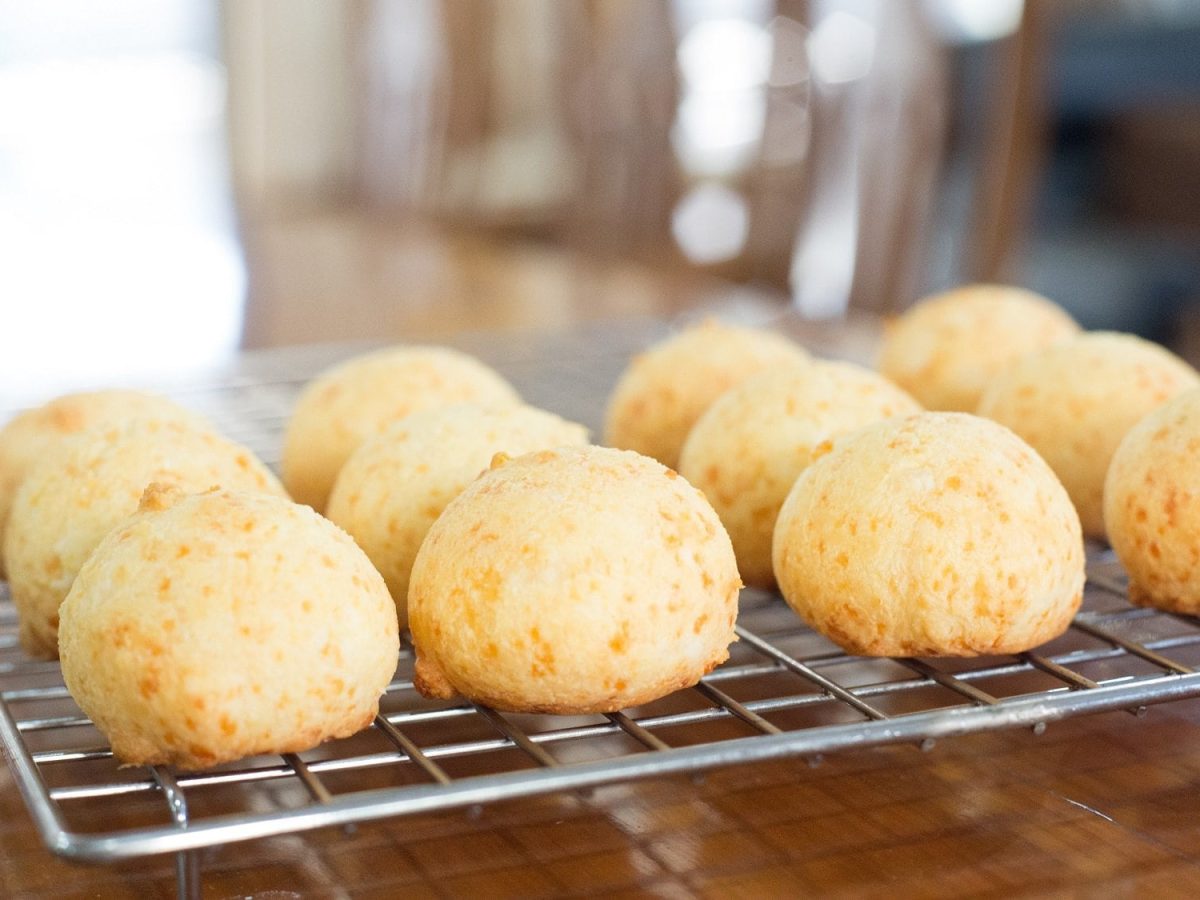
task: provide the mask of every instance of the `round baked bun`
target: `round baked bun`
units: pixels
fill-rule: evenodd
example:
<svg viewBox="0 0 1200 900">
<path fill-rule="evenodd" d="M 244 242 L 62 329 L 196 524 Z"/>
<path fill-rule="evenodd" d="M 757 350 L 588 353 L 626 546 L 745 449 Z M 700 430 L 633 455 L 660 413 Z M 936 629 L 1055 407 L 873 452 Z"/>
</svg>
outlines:
<svg viewBox="0 0 1200 900">
<path fill-rule="evenodd" d="M 419 550 L 410 581 L 408 616 L 416 652 L 415 684 L 426 696 L 446 698 L 459 694 L 502 710 L 563 714 L 609 712 L 645 703 L 694 683 L 729 656 L 740 585 L 730 541 L 702 494 L 671 470 L 637 453 L 594 447 L 542 450 L 509 461 L 503 457 L 445 508 Z"/>
<path fill-rule="evenodd" d="M 1078 510 L 1085 533 L 1098 538 L 1105 537 L 1102 496 L 1105 477 L 1114 452 L 1126 433 L 1143 417 L 1178 393 L 1200 383 L 1200 377 L 1189 365 L 1160 346 L 1131 335 L 1093 331 L 1024 358 L 990 384 L 981 401 L 978 413 L 1008 426 L 1038 451 L 1061 479 Z"/>
<path fill-rule="evenodd" d="M 137 419 L 118 425 L 95 428 L 59 442 L 28 473 L 14 499 L 4 549 L 9 562 L 10 593 L 19 615 L 19 636 L 23 648 L 33 657 L 56 657 L 59 608 L 82 565 L 103 537 L 138 508 L 139 500 L 148 483 L 157 482 L 197 493 L 216 486 L 284 495 L 278 480 L 250 451 L 207 430 L 175 420 Z"/>
<path fill-rule="evenodd" d="M 694 424 L 718 396 L 748 377 L 765 370 L 806 362 L 810 358 L 806 351 L 782 335 L 758 329 L 727 325 L 711 319 L 658 343 L 634 358 L 619 380 L 608 403 L 605 426 L 605 443 L 615 447 L 633 450 L 656 459 L 670 467 L 677 467 L 681 446 Z"/>
<path fill-rule="evenodd" d="M 1079 327 L 1065 311 L 1051 301 L 1031 291 L 1006 285 L 974 284 L 932 296 L 916 303 L 887 328 L 878 365 L 883 374 L 908 391 L 928 409 L 974 412 L 985 387 L 1015 361 L 1029 353 L 1068 339 L 1079 332 Z"/>
<path fill-rule="evenodd" d="M 285 432 L 282 460 L 283 482 L 294 499 L 322 512 L 338 472 L 349 456 L 366 439 L 378 434 L 394 421 L 420 410 L 470 401 L 486 405 L 506 405 L 520 402 L 516 392 L 501 376 L 471 356 L 448 348 L 413 346 L 392 348 L 351 359 L 319 375 L 301 393 Z"/>
<path fill-rule="evenodd" d="M 348 460 L 339 474 L 328 503 L 327 516 L 353 537 L 383 576 L 394 599 L 402 627 L 407 621 L 407 599 L 410 570 L 426 533 L 448 503 L 484 470 L 497 452 L 515 456 L 541 449 L 588 443 L 588 429 L 527 405 L 489 408 L 466 404 L 418 412 L 393 424 L 382 435 L 367 440 Z"/>
<path fill-rule="evenodd" d="M 909 395 L 874 372 L 849 363 L 818 361 L 809 364 L 779 369 L 754 375 L 720 397 L 696 423 L 682 450 L 679 473 L 704 492 L 730 534 L 742 579 L 748 584 L 769 589 L 775 584 L 772 566 L 772 536 L 779 509 L 801 471 L 810 463 L 814 449 L 822 442 L 876 421 L 919 413 L 920 407 Z"/>
<path fill-rule="evenodd" d="M 1200 613 L 1200 483 L 1200 389 L 1187 390 L 1145 417 L 1127 433 L 1114 454 L 1104 486 L 1104 517 L 1110 543 L 1129 575 L 1129 597 L 1133 603 L 1191 615 Z"/>
<path fill-rule="evenodd" d="M 992 422 L 964 413 L 924 413 L 904 419 L 878 423 L 841 438 L 799 476 L 780 513 L 774 537 L 774 567 L 785 599 L 811 626 L 851 653 L 873 656 L 965 656 L 1018 653 L 1062 634 L 1081 602 L 1085 562 L 1080 523 L 1065 491 L 1045 462 L 1012 432 Z"/>
<path fill-rule="evenodd" d="M 172 418 L 202 424 L 200 417 L 164 397 L 138 391 L 116 389 L 64 395 L 41 406 L 19 413 L 0 429 L 0 577 L 4 577 L 6 566 L 3 555 L 4 531 L 14 495 L 29 468 L 42 458 L 51 447 L 65 437 L 99 425 L 114 424 L 136 417 Z"/>
<path fill-rule="evenodd" d="M 327 739 L 348 736 L 369 725 L 396 666 L 399 642 L 395 610 L 381 577 L 349 537 L 310 509 L 269 494 L 212 491 L 192 496 L 156 485 L 148 488 L 139 512 L 108 535 L 85 564 L 62 607 L 60 635 L 63 677 L 72 697 L 108 739 L 118 760 L 127 764 L 169 764 L 185 769 L 202 768 L 252 755 L 304 751 Z"/>
</svg>

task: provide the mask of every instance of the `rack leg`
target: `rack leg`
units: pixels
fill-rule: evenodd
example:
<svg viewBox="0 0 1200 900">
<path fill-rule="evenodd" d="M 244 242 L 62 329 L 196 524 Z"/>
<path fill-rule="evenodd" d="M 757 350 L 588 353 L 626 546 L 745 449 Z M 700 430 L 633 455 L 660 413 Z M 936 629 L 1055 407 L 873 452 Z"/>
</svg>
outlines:
<svg viewBox="0 0 1200 900">
<path fill-rule="evenodd" d="M 201 900 L 200 875 L 200 864 L 197 851 L 184 851 L 176 854 L 177 890 L 178 900 Z"/>
</svg>

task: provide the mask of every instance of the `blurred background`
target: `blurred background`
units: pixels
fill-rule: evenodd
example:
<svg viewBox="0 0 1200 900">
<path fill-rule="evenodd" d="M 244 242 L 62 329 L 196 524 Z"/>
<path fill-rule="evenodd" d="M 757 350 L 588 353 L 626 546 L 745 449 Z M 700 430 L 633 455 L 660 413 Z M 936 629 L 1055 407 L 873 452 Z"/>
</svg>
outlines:
<svg viewBox="0 0 1200 900">
<path fill-rule="evenodd" d="M 925 293 L 974 279 L 1022 283 L 1064 304 L 1085 326 L 1139 331 L 1200 362 L 1200 0 L 224 0 L 0 0 L 0 385 L 12 393 L 30 384 L 208 364 L 241 348 L 354 338 L 431 339 L 465 329 L 556 328 L 603 317 L 661 316 L 740 297 L 816 319 L 894 314 Z"/>
</svg>

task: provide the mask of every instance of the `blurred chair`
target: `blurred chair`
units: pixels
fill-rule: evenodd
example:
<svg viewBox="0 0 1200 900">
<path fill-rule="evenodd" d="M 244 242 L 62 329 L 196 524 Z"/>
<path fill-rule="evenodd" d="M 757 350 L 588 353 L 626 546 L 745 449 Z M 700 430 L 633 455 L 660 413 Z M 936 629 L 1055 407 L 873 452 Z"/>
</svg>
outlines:
<svg viewBox="0 0 1200 900">
<path fill-rule="evenodd" d="M 642 259 L 661 267 L 698 266 L 731 279 L 765 284 L 790 293 L 803 313 L 832 316 L 851 306 L 880 311 L 900 309 L 920 293 L 951 108 L 948 48 L 931 27 L 924 0 L 362 0 L 333 5 L 316 0 L 225 0 L 223 11 L 229 71 L 233 165 L 243 215 L 252 218 L 322 204 L 349 206 L 390 222 L 417 217 L 453 227 L 549 241 L 591 253 Z M 1029 188 L 1034 128 L 1013 113 L 1033 84 L 1026 38 L 1008 40 L 1003 56 L 1017 61 L 991 100 L 987 166 L 973 211 L 971 274 L 999 273 L 1020 229 L 1022 194 Z"/>
</svg>

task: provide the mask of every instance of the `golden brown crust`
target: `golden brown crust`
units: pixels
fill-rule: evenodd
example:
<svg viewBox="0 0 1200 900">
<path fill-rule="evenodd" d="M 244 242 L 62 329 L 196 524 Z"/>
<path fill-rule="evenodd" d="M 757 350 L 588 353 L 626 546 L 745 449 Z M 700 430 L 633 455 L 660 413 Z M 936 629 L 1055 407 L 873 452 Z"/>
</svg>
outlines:
<svg viewBox="0 0 1200 900">
<path fill-rule="evenodd" d="M 89 428 L 109 424 L 117 424 L 138 417 L 173 419 L 203 426 L 203 419 L 164 397 L 132 390 L 106 390 L 60 396 L 39 407 L 20 413 L 0 428 L 0 577 L 4 576 L 6 568 L 3 553 L 5 527 L 15 493 L 29 469 L 38 463 L 45 454 L 64 438 Z"/>
<path fill-rule="evenodd" d="M 136 512 L 157 512 L 165 510 L 176 504 L 186 494 L 178 485 L 159 481 L 153 481 L 145 487 L 139 500 Z"/>
<path fill-rule="evenodd" d="M 1055 610 L 1048 610 L 1036 621 L 1036 633 L 1049 636 L 1032 640 L 1025 636 L 1017 638 L 1000 632 L 989 639 L 954 638 L 944 641 L 883 637 L 861 639 L 856 633 L 840 629 L 835 622 L 827 625 L 828 636 L 849 653 L 862 656 L 903 658 L 908 657 L 954 657 L 965 658 L 996 655 L 1013 655 L 1024 652 L 1066 631 L 1082 601 L 1082 590 Z"/>
<path fill-rule="evenodd" d="M 515 390 L 497 373 L 470 356 L 446 347 L 395 347 L 351 359 L 324 372 L 306 386 L 298 400 L 285 434 L 282 462 L 283 481 L 294 499 L 323 512 L 339 470 L 356 448 L 404 416 L 424 409 L 469 402 L 498 407 L 520 402 Z"/>
<path fill-rule="evenodd" d="M 170 488 L 199 492 L 215 486 L 285 495 L 277 479 L 249 450 L 189 421 L 136 418 L 118 425 L 96 427 L 59 440 L 27 474 L 13 501 L 5 542 L 11 595 L 19 615 L 21 645 L 30 656 L 56 659 L 58 609 L 83 564 L 102 537 L 141 506 L 163 506 Z M 144 495 L 149 480 L 157 479 L 159 487 Z"/>
<path fill-rule="evenodd" d="M 1080 602 L 1084 577 L 1084 554 L 1079 520 L 1062 486 L 1042 460 L 1010 431 L 983 419 L 960 413 L 926 413 L 872 425 L 846 436 L 799 477 L 779 515 L 773 547 L 775 568 L 785 600 L 816 629 L 852 653 L 885 656 L 967 656 L 1024 651 L 1057 636 L 1067 627 Z"/>
<path fill-rule="evenodd" d="M 60 638 L 63 678 L 76 702 L 107 738 L 122 763 L 169 763 L 185 769 L 201 768 L 251 755 L 300 751 L 332 738 L 349 735 L 370 722 L 396 666 L 399 639 L 395 610 L 381 578 L 347 535 L 309 509 L 273 496 L 219 490 L 172 499 L 158 491 L 150 492 L 147 506 L 109 534 L 85 563 L 61 608 Z"/>
<path fill-rule="evenodd" d="M 343 466 L 330 496 L 326 515 L 354 538 L 383 576 L 394 598 L 402 626 L 407 620 L 407 592 L 412 564 L 425 535 L 447 504 L 486 468 L 500 464 L 508 451 L 516 455 L 543 448 L 587 444 L 587 429 L 544 411 L 520 405 L 489 409 L 470 403 L 418 412 L 399 421 L 382 434 L 363 443 Z"/>
<path fill-rule="evenodd" d="M 526 696 L 509 693 L 476 692 L 470 699 L 499 711 L 526 714 L 567 715 L 582 715 L 612 713 L 648 704 L 677 691 L 693 686 L 705 675 L 727 660 L 729 655 L 727 649 L 716 654 L 705 664 L 698 675 L 690 668 L 656 682 L 643 685 L 637 690 L 611 691 L 605 695 L 597 696 L 585 703 L 575 702 L 552 702 L 530 703 Z M 423 676 L 419 654 L 414 684 L 422 695 L 434 699 L 453 699 L 459 695 L 435 666 L 426 661 Z"/>
<path fill-rule="evenodd" d="M 917 302 L 886 329 L 879 362 L 880 371 L 931 410 L 974 412 L 987 385 L 1017 360 L 1031 352 L 1059 343 L 1079 333 L 1079 327 L 1063 309 L 1036 293 L 1012 286 L 976 283 L 938 294 Z"/>
<path fill-rule="evenodd" d="M 323 728 L 307 727 L 300 729 L 295 735 L 272 744 L 273 749 L 248 753 L 228 747 L 191 744 L 181 748 L 167 749 L 148 743 L 139 735 L 116 730 L 109 738 L 114 754 L 123 766 L 168 765 L 182 771 L 196 771 L 235 761 L 260 752 L 275 755 L 304 752 L 327 741 L 353 736 L 370 725 L 378 712 L 378 700 L 373 707 L 361 715 L 349 719 L 341 725 L 330 725 Z"/>
<path fill-rule="evenodd" d="M 1129 597 L 1133 603 L 1188 614 L 1200 612 L 1200 517 L 1200 389 L 1183 392 L 1144 418 L 1127 434 L 1114 455 L 1107 474 L 1104 492 L 1104 517 L 1110 542 L 1130 577 Z"/>
<path fill-rule="evenodd" d="M 633 359 L 621 376 L 610 397 L 605 420 L 604 441 L 611 446 L 637 451 L 676 469 L 680 450 L 692 426 L 717 397 L 749 376 L 772 368 L 805 363 L 810 357 L 801 347 L 779 334 L 764 330 L 726 325 L 711 319 L 658 343 Z"/>
<path fill-rule="evenodd" d="M 829 439 L 882 419 L 906 416 L 920 411 L 919 405 L 903 391 L 870 370 L 847 363 L 818 361 L 779 369 L 754 375 L 721 396 L 696 423 L 685 442 L 680 461 L 680 474 L 705 493 L 730 534 L 742 578 L 747 584 L 769 589 L 775 585 L 771 556 L 772 537 L 779 509 L 798 476 Z"/>
<path fill-rule="evenodd" d="M 1131 580 L 1129 584 L 1128 595 L 1130 602 L 1136 606 L 1152 608 L 1185 615 L 1195 615 L 1200 614 L 1200 597 L 1193 593 L 1184 596 L 1164 593 L 1160 586 L 1145 586 L 1139 582 Z"/>
<path fill-rule="evenodd" d="M 1160 346 L 1131 335 L 1093 331 L 1022 359 L 988 386 L 977 412 L 1012 429 L 1045 459 L 1063 483 L 1079 513 L 1085 534 L 1104 538 L 1103 489 L 1109 465 L 1121 440 L 1143 417 L 1180 392 L 1200 384 L 1200 375 L 1189 365 Z"/>
<path fill-rule="evenodd" d="M 417 655 L 417 688 L 439 698 L 455 692 L 507 711 L 605 712 L 644 702 L 696 681 L 725 657 L 732 639 L 740 581 L 727 535 L 702 495 L 674 472 L 639 454 L 586 446 L 537 452 L 513 459 L 482 475 L 451 503 L 430 530 L 413 567 L 409 593 L 410 624 Z"/>
<path fill-rule="evenodd" d="M 424 657 L 418 649 L 414 666 L 414 686 L 419 693 L 429 698 L 436 699 L 450 699 L 457 696 L 457 692 L 447 679 L 437 661 Z"/>
</svg>

